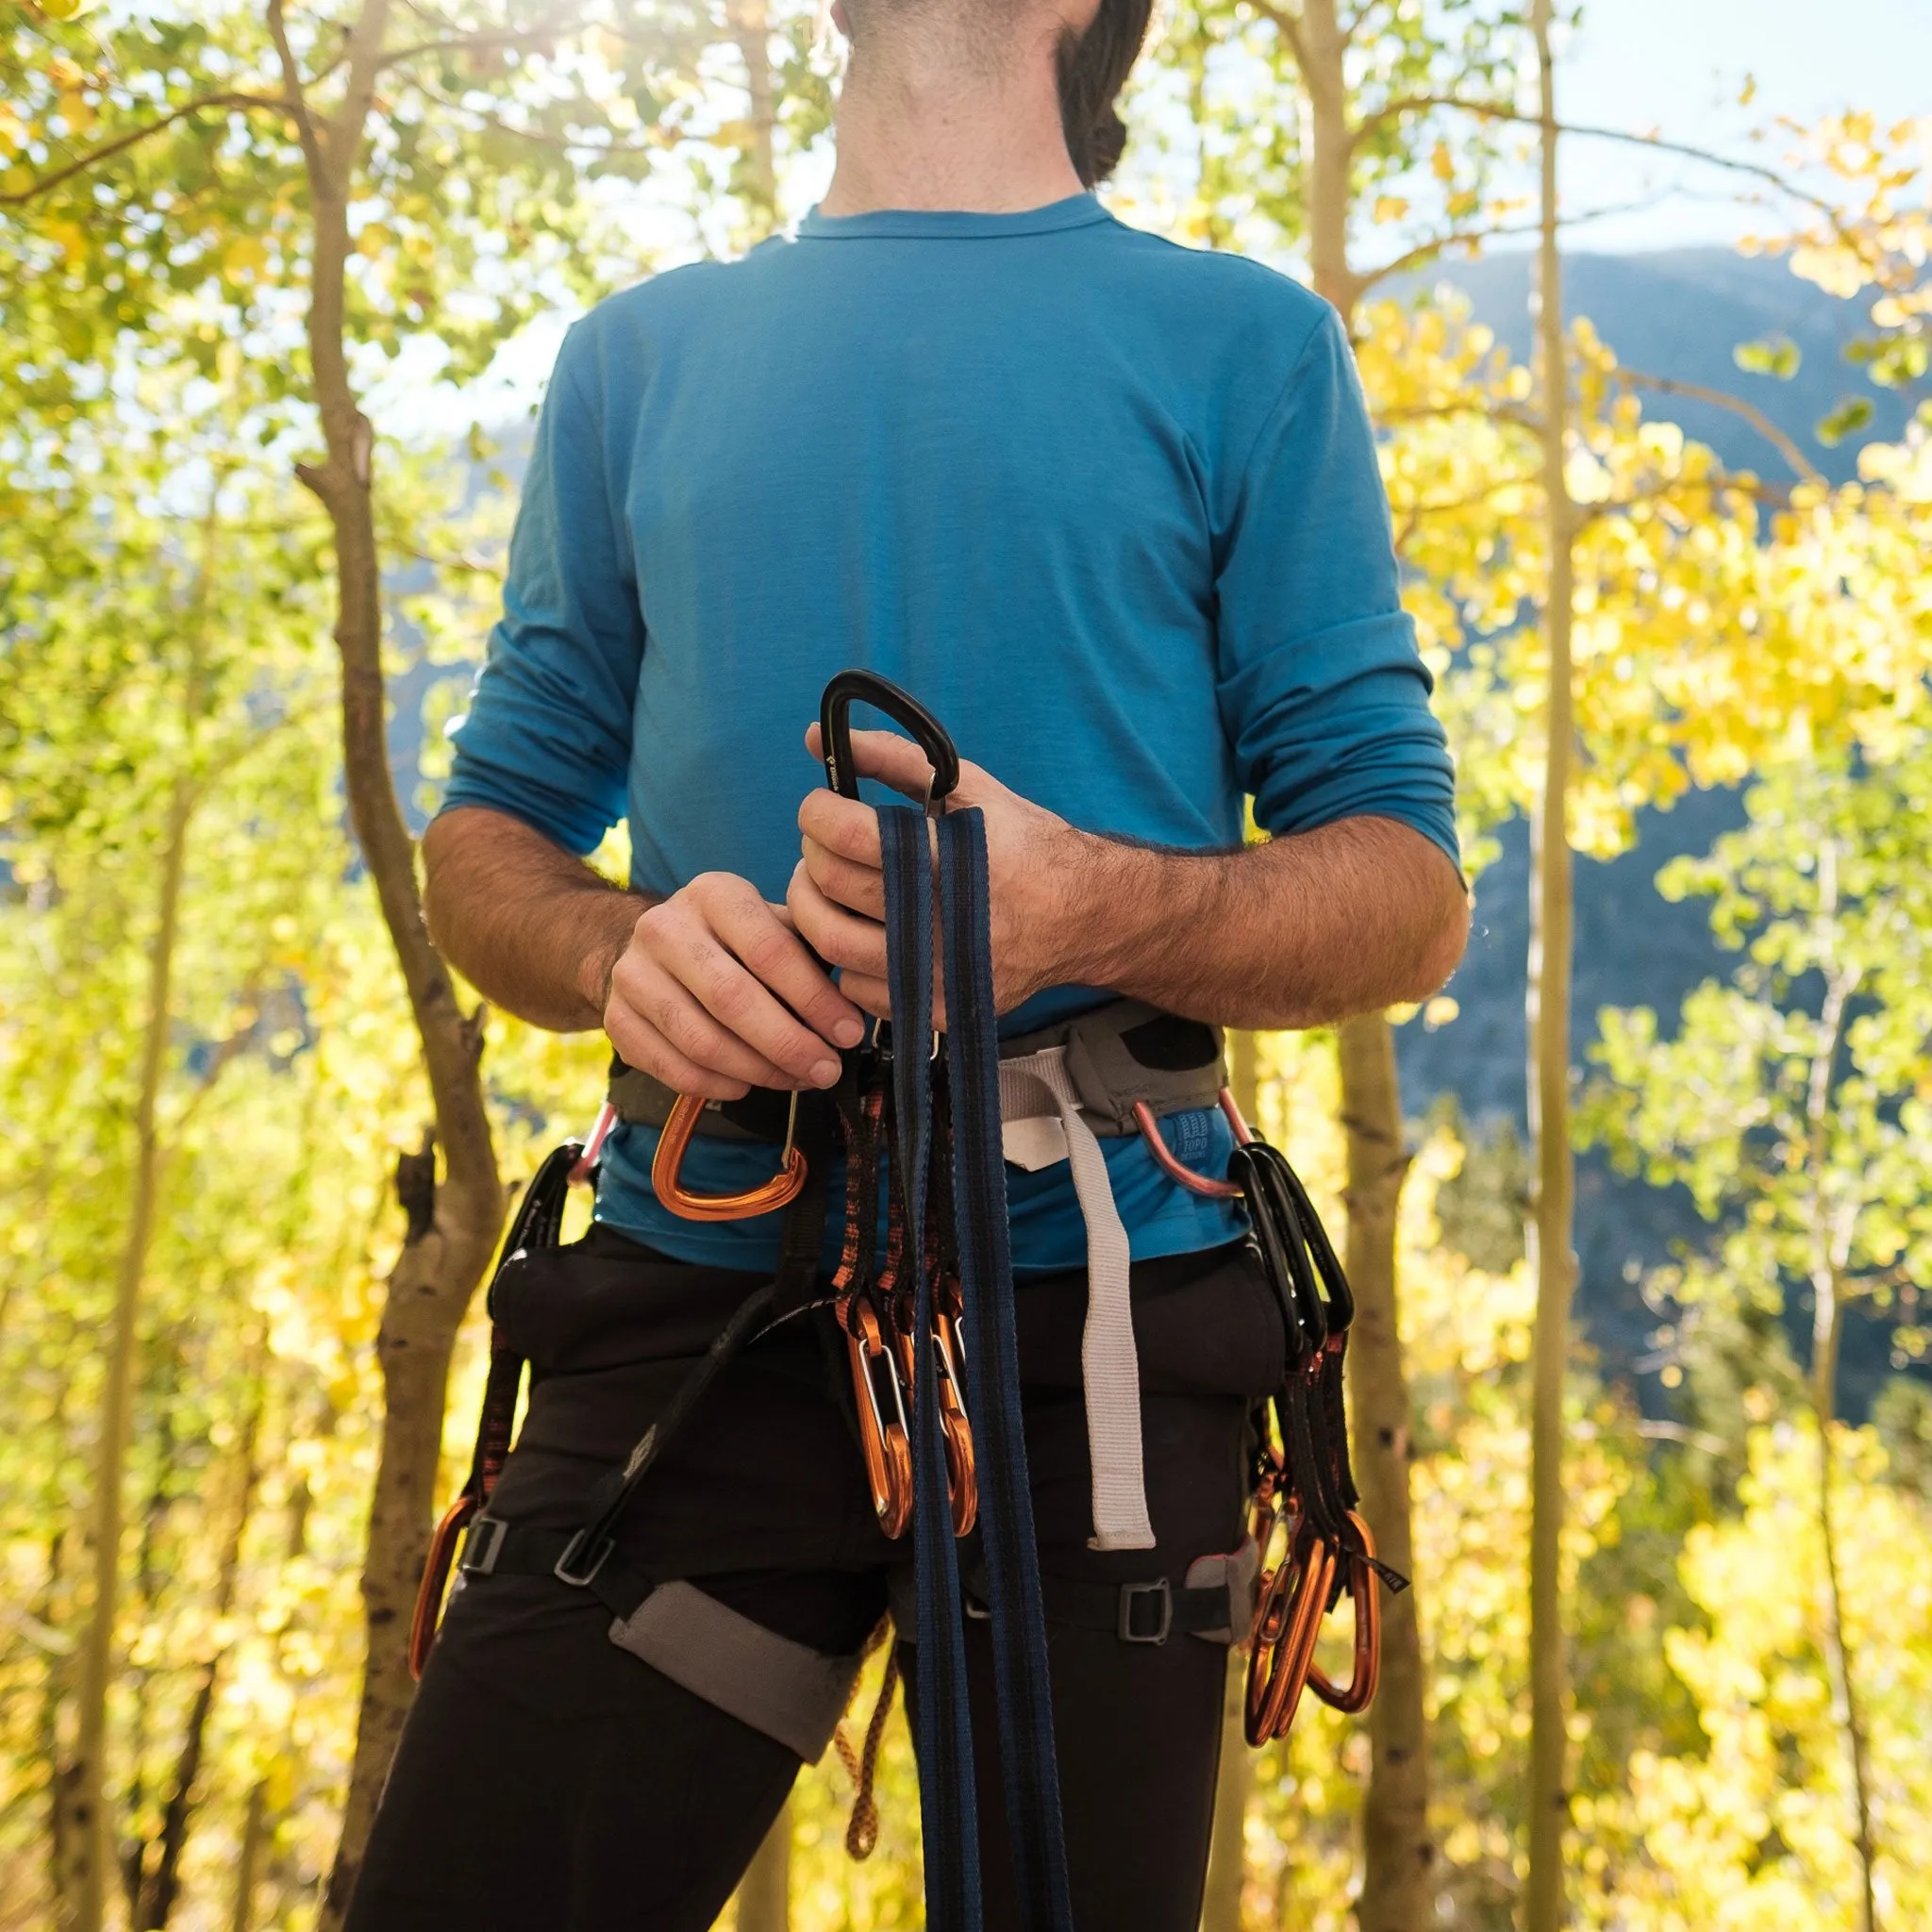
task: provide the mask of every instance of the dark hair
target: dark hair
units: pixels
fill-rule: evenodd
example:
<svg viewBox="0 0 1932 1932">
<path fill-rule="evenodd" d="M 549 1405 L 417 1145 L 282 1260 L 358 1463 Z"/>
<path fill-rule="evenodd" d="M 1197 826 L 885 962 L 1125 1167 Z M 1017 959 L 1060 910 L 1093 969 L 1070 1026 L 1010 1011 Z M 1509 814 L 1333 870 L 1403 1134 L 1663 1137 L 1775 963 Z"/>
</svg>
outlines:
<svg viewBox="0 0 1932 1932">
<path fill-rule="evenodd" d="M 1098 11 L 1085 33 L 1063 35 L 1058 50 L 1058 79 L 1064 135 L 1071 158 L 1082 183 L 1091 188 L 1113 174 L 1125 144 L 1126 128 L 1115 104 L 1141 50 L 1149 26 L 1154 0 L 1101 0 Z"/>
</svg>

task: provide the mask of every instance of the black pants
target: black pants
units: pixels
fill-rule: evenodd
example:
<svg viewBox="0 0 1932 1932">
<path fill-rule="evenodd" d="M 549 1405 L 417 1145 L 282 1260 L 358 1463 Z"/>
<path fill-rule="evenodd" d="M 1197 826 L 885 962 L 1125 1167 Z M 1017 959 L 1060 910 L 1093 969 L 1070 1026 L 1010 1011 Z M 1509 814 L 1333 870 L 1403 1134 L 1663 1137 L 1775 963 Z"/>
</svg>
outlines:
<svg viewBox="0 0 1932 1932">
<path fill-rule="evenodd" d="M 608 1641 L 606 1609 L 552 1578 L 475 1577 L 455 1594 L 401 1743 L 357 1888 L 349 1932 L 459 1925 L 471 1932 L 694 1932 L 712 1924 L 792 1786 L 800 1760 L 783 1746 L 692 1695 Z M 808 1317 L 760 1341 L 720 1379 L 639 1495 L 625 1554 L 656 1577 L 681 1575 L 769 1628 L 832 1655 L 855 1652 L 876 1623 L 910 1550 L 879 1535 L 843 1404 L 843 1357 Z M 1233 1549 L 1241 1536 L 1249 1401 L 1279 1379 L 1281 1340 L 1268 1291 L 1243 1250 L 1137 1266 L 1134 1287 L 1153 1552 L 1092 1553 L 1078 1343 L 1084 1277 L 1023 1286 L 1018 1293 L 1027 1441 L 1042 1574 L 1100 1582 L 1182 1579 L 1194 1557 Z M 1075 1923 L 1092 1932 L 1194 1932 L 1208 1856 L 1226 1655 L 1224 1645 L 1179 1634 L 1158 1647 L 1049 1620 L 1052 1689 Z M 542 1376 L 491 1510 L 515 1521 L 575 1522 L 584 1491 L 625 1449 L 741 1285 L 721 1271 L 672 1268 L 606 1230 L 551 1257 L 527 1307 L 495 1309 L 536 1357 L 563 1364 Z M 1015 1927 L 986 1625 L 967 1624 L 987 1924 Z M 640 1357 L 639 1334 L 667 1338 L 665 1355 Z M 629 1327 L 609 1318 L 618 1300 L 631 1303 Z"/>
</svg>

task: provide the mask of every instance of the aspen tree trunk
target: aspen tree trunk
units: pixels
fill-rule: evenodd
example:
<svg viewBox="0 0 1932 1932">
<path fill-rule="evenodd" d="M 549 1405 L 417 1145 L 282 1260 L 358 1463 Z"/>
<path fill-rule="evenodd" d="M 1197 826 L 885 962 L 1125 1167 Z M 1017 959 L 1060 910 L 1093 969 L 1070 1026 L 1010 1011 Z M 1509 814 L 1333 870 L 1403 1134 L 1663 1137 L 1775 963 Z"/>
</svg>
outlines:
<svg viewBox="0 0 1932 1932">
<path fill-rule="evenodd" d="M 1818 1437 L 1818 1518 L 1825 1570 L 1824 1648 L 1835 1716 L 1844 1736 L 1853 1793 L 1854 1841 L 1860 1875 L 1858 1932 L 1878 1932 L 1874 1878 L 1875 1846 L 1872 1816 L 1869 1742 L 1854 1675 L 1854 1660 L 1846 1633 L 1833 1493 L 1836 1376 L 1843 1321 L 1842 1280 L 1850 1216 L 1835 1217 L 1825 1192 L 1829 1142 L 1830 1095 L 1849 1003 L 1859 978 L 1856 970 L 1827 966 L 1827 984 L 1821 1015 L 1822 1040 L 1809 1071 L 1807 1104 L 1811 1190 L 1809 1203 L 1814 1316 L 1810 1391 Z M 1837 915 L 1837 846 L 1826 840 L 1820 851 L 1821 922 L 1828 930 Z"/>
<path fill-rule="evenodd" d="M 778 212 L 775 150 L 775 85 L 769 62 L 770 26 L 767 0 L 729 0 L 728 23 L 745 68 L 752 138 L 744 156 L 748 178 L 744 188 L 752 242 L 762 240 L 776 228 Z"/>
<path fill-rule="evenodd" d="M 793 1805 L 789 1796 L 741 1878 L 737 1893 L 736 1932 L 790 1932 L 790 1884 L 793 1817 Z"/>
<path fill-rule="evenodd" d="M 1253 1757 L 1246 1740 L 1243 1717 L 1247 1659 L 1242 1648 L 1229 1647 L 1223 1725 L 1210 1838 L 1210 1853 L 1204 1891 L 1201 1932 L 1241 1932 L 1245 1874 L 1245 1817 L 1254 1784 Z M 1259 1132 L 1261 1124 L 1260 1037 L 1251 1032 L 1230 1032 L 1225 1036 L 1230 1091 L 1243 1119 Z"/>
<path fill-rule="evenodd" d="M 268 1787 L 266 1779 L 258 1779 L 250 1789 L 236 1862 L 233 1897 L 229 1918 L 229 1932 L 252 1932 L 254 1897 L 258 1880 L 262 1849 L 267 1838 L 267 1809 Z"/>
<path fill-rule="evenodd" d="M 75 1756 L 65 1775 L 71 1797 L 65 1814 L 75 1840 L 63 1924 L 76 1932 L 102 1932 L 112 1856 L 105 1772 L 108 1696 L 112 1675 L 124 1514 L 122 1491 L 131 1430 L 141 1291 L 154 1224 L 160 1174 L 158 1110 L 171 1024 L 172 982 L 189 827 L 195 801 L 192 781 L 185 773 L 174 785 L 161 857 L 157 929 L 149 950 L 148 1003 L 136 1113 L 137 1156 L 133 1195 L 108 1339 L 108 1363 L 102 1393 L 90 1538 L 92 1551 L 93 1602 L 81 1654 Z"/>
<path fill-rule="evenodd" d="M 179 1896 L 181 1862 L 191 1829 L 210 1716 L 224 1652 L 215 1647 L 206 1658 L 184 1729 L 171 1790 L 163 1813 L 157 1865 L 142 1882 L 132 1917 L 137 1932 L 164 1932 Z M 238 1490 L 230 1529 L 220 1558 L 213 1609 L 218 1627 L 232 1612 L 239 1585 L 242 1551 L 252 1511 L 259 1473 L 258 1445 L 263 1405 L 258 1386 L 244 1425 L 239 1458 Z M 265 1348 L 259 1351 L 250 1373 L 258 1378 L 265 1369 Z"/>
<path fill-rule="evenodd" d="M 1409 1399 L 1400 1342 L 1395 1244 L 1400 1194 L 1408 1165 L 1392 1029 L 1385 1016 L 1372 1013 L 1345 1021 L 1338 1032 L 1341 1120 L 1346 1139 L 1346 1269 L 1357 1304 L 1347 1360 L 1355 1471 L 1364 1511 L 1384 1560 L 1413 1576 Z M 1383 1597 L 1381 1682 L 1367 1716 L 1372 1758 L 1363 1809 L 1363 1886 L 1357 1908 L 1360 1932 L 1422 1932 L 1428 1923 L 1435 1854 L 1428 1828 L 1428 1741 L 1417 1589 Z M 1314 286 L 1351 325 L 1364 284 L 1350 265 L 1348 248 L 1353 137 L 1347 120 L 1349 40 L 1334 0 L 1304 0 L 1294 51 L 1309 101 L 1309 247 Z"/>
<path fill-rule="evenodd" d="M 1527 982 L 1528 1112 L 1537 1165 L 1535 1209 L 1527 1232 L 1538 1293 L 1533 1359 L 1530 1606 L 1531 1744 L 1528 1803 L 1530 1848 L 1524 1932 L 1557 1932 L 1566 1913 L 1562 1859 L 1568 1811 L 1568 1671 L 1560 1574 L 1563 1514 L 1563 1410 L 1570 1308 L 1575 1274 L 1573 1241 L 1574 1172 L 1569 1112 L 1573 881 L 1566 813 L 1574 735 L 1572 672 L 1574 513 L 1563 473 L 1568 408 L 1557 228 L 1557 143 L 1550 0 L 1535 0 L 1532 16 L 1541 88 L 1541 232 L 1536 316 L 1542 397 L 1541 429 L 1549 567 L 1545 617 L 1549 658 L 1544 787 L 1533 827 L 1532 920 Z"/>
<path fill-rule="evenodd" d="M 1246 1743 L 1243 1720 L 1247 1660 L 1243 1650 L 1229 1648 L 1221 1749 L 1210 1839 L 1210 1852 L 1204 1890 L 1201 1932 L 1241 1932 L 1245 1872 L 1245 1817 L 1253 1787 L 1253 1756 Z"/>
<path fill-rule="evenodd" d="M 407 1656 L 410 1610 L 428 1544 L 450 1356 L 461 1319 L 488 1263 L 505 1210 L 480 1074 L 482 1010 L 466 1015 L 425 928 L 412 843 L 402 815 L 388 760 L 382 645 L 381 568 L 374 518 L 374 428 L 359 408 L 347 365 L 344 307 L 350 206 L 368 130 L 390 12 L 389 0 L 367 0 L 346 27 L 334 57 L 343 75 L 340 107 L 328 117 L 312 112 L 277 0 L 269 0 L 267 21 L 281 64 L 285 99 L 304 151 L 312 228 L 310 295 L 306 323 L 312 388 L 327 455 L 297 472 L 329 515 L 334 543 L 345 784 L 351 820 L 405 983 L 432 1099 L 435 1125 L 420 1155 L 398 1159 L 398 1191 L 408 1220 L 403 1248 L 389 1280 L 376 1344 L 386 1395 L 362 1579 L 367 1651 L 355 1751 L 339 1844 L 318 1924 L 334 1932 L 346 1915 L 381 1787 L 413 1694 Z M 441 1146 L 445 1173 L 438 1185 L 434 1151 Z"/>
</svg>

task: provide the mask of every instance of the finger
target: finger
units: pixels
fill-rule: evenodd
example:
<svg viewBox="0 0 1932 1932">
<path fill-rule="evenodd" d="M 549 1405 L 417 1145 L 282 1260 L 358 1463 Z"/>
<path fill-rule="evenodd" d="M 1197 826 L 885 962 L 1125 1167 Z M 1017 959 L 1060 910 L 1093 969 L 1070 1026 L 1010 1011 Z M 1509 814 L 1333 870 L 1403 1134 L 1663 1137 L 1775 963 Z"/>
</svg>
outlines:
<svg viewBox="0 0 1932 1932">
<path fill-rule="evenodd" d="M 919 805 L 926 802 L 934 774 L 930 760 L 914 741 L 895 732 L 863 728 L 850 733 L 853 768 L 858 775 L 877 779 Z M 807 743 L 814 758 L 823 759 L 819 728 L 815 723 L 808 728 Z"/>
<path fill-rule="evenodd" d="M 606 1029 L 627 1064 L 641 1067 L 681 1091 L 705 1091 L 709 1097 L 736 1097 L 750 1086 L 791 1087 L 804 1084 L 720 1024 L 704 1008 L 689 987 L 642 948 L 632 948 L 621 958 L 612 977 L 612 993 L 606 1016 Z M 633 1047 L 652 1058 L 675 1057 L 680 1079 L 688 1068 L 705 1078 L 707 1085 L 686 1089 L 659 1067 L 630 1057 Z M 736 1091 L 724 1095 L 720 1083 Z"/>
<path fill-rule="evenodd" d="M 917 743 L 896 732 L 868 729 L 851 733 L 853 763 L 858 775 L 878 779 L 920 806 L 926 803 L 934 770 Z M 997 795 L 1008 795 L 1008 789 L 983 768 L 962 758 L 958 764 L 958 780 L 946 801 L 953 806 L 985 805 Z M 807 728 L 806 743 L 814 758 L 822 760 L 820 727 L 814 723 Z"/>
<path fill-rule="evenodd" d="M 888 1021 L 892 1018 L 888 982 L 883 978 L 849 972 L 841 975 L 841 984 L 851 997 L 867 1011 Z M 947 1030 L 946 1015 L 942 997 L 936 989 L 932 1024 L 934 1031 L 943 1033 Z"/>
<path fill-rule="evenodd" d="M 884 876 L 882 871 L 849 860 L 808 837 L 802 841 L 802 866 L 824 897 L 856 914 L 874 922 L 882 922 L 885 916 Z"/>
<path fill-rule="evenodd" d="M 788 908 L 802 935 L 827 964 L 848 972 L 857 971 L 875 977 L 886 971 L 886 939 L 883 924 L 859 917 L 825 895 L 819 888 L 802 860 L 795 871 L 788 891 Z"/>
<path fill-rule="evenodd" d="M 774 1010 L 784 1019 L 786 1008 L 816 1036 L 814 1060 L 822 1056 L 821 1041 L 839 1047 L 857 1046 L 865 1030 L 861 1014 L 841 992 L 792 926 L 790 910 L 755 896 L 747 899 L 733 898 L 716 909 L 713 925 L 719 937 L 753 976 L 783 1004 Z M 772 1046 L 754 1036 L 745 1036 L 774 1058 Z"/>
<path fill-rule="evenodd" d="M 873 807 L 844 799 L 824 787 L 808 793 L 799 809 L 797 823 L 803 835 L 855 863 L 879 869 L 883 859 L 877 814 Z"/>
<path fill-rule="evenodd" d="M 888 988 L 884 978 L 847 972 L 841 975 L 841 987 L 863 1010 L 881 1019 L 891 1019 L 891 1005 Z"/>
<path fill-rule="evenodd" d="M 614 1003 L 606 1015 L 605 1032 L 624 1063 L 652 1075 L 676 1093 L 699 1095 L 708 1099 L 730 1100 L 741 1098 L 749 1090 L 749 1084 L 696 1065 L 675 1051 L 657 1030 L 625 1007 Z"/>
<path fill-rule="evenodd" d="M 651 955 L 660 968 L 680 983 L 734 1042 L 760 1056 L 785 1076 L 774 1085 L 828 1087 L 837 1082 L 840 1063 L 826 1043 L 784 1008 L 711 926 L 694 916 L 658 924 L 651 936 Z M 758 902 L 765 914 L 761 930 L 781 935 L 788 945 L 799 942 Z M 692 1058 L 705 1059 L 674 1032 L 672 1041 Z M 760 941 L 741 937 L 742 941 L 758 952 Z"/>
</svg>

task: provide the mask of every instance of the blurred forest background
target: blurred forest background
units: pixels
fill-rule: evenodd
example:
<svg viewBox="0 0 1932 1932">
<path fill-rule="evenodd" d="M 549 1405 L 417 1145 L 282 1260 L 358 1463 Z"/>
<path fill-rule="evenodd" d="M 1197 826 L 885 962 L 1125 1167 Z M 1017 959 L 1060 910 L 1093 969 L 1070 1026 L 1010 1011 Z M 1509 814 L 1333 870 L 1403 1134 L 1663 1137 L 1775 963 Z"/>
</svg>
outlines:
<svg viewBox="0 0 1932 1932">
<path fill-rule="evenodd" d="M 1416 1582 L 1390 1609 L 1386 1687 L 1367 1720 L 1307 1708 L 1286 1745 L 1225 1753 L 1207 1927 L 1835 1932 L 1932 1925 L 1932 1408 L 1923 1297 L 1932 1277 L 1932 441 L 1921 406 L 1932 337 L 1932 122 L 1780 121 L 1703 160 L 1699 134 L 1569 127 L 1547 0 L 1172 0 L 1128 104 L 1133 144 L 1110 200 L 1129 221 L 1301 273 L 1349 317 L 1375 420 L 1407 588 L 1458 757 L 1478 932 L 1464 972 L 1423 1011 L 1238 1043 L 1242 1095 L 1346 1233 L 1364 1313 L 1352 1359 L 1359 1470 L 1379 1541 Z M 339 1924 L 408 1689 L 402 1634 L 429 1525 L 465 1465 L 488 1330 L 473 1299 L 514 1189 L 596 1103 L 604 1053 L 480 1012 L 423 937 L 411 853 L 491 617 L 532 386 L 562 316 L 669 263 L 756 244 L 822 183 L 838 56 L 810 0 L 210 0 L 200 6 L 0 4 L 0 1927 L 306 1929 Z M 919 1924 L 917 1795 L 900 1724 L 886 1733 L 877 1849 L 847 1859 L 851 1780 L 838 1754 L 808 1773 L 733 1911 L 741 1932 Z M 1751 249 L 1557 259 L 1557 153 L 1602 139 L 1647 145 L 1754 203 Z"/>
</svg>

